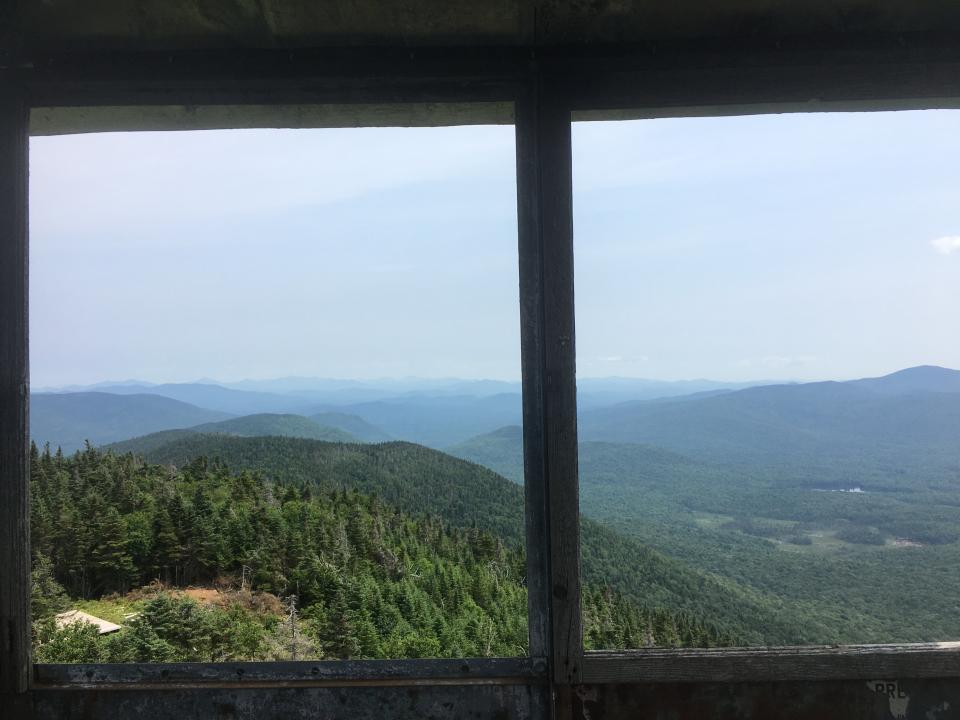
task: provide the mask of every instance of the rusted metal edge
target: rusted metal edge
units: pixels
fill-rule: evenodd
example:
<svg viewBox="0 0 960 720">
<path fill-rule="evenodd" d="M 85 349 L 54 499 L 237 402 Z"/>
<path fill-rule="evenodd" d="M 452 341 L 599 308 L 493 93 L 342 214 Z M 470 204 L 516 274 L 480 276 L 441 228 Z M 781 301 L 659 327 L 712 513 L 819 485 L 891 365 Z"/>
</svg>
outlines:
<svg viewBox="0 0 960 720">
<path fill-rule="evenodd" d="M 351 685 L 500 684 L 530 684 L 547 680 L 547 663 L 545 658 L 476 658 L 468 659 L 368 660 L 304 662 L 165 663 L 93 664 L 38 664 L 34 666 L 33 689 L 83 687 L 128 689 L 135 687 L 180 688 L 203 686 L 272 687 Z"/>
<path fill-rule="evenodd" d="M 583 682 L 595 684 L 616 683 L 708 682 L 755 682 L 821 680 L 863 680 L 879 677 L 920 678 L 941 678 L 960 677 L 960 642 L 940 643 L 791 647 L 665 650 L 603 651 L 585 653 L 583 661 Z"/>
</svg>

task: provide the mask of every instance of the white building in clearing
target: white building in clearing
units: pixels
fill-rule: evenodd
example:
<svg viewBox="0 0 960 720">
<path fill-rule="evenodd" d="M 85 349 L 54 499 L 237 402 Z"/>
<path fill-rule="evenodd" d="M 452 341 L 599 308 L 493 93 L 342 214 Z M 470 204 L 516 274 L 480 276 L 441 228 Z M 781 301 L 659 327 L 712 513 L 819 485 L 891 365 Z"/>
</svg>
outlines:
<svg viewBox="0 0 960 720">
<path fill-rule="evenodd" d="M 79 623 L 87 623 L 97 627 L 100 635 L 109 634 L 120 630 L 121 626 L 91 615 L 79 610 L 73 610 L 63 613 L 57 614 L 55 618 L 57 627 L 62 628 Z"/>
</svg>

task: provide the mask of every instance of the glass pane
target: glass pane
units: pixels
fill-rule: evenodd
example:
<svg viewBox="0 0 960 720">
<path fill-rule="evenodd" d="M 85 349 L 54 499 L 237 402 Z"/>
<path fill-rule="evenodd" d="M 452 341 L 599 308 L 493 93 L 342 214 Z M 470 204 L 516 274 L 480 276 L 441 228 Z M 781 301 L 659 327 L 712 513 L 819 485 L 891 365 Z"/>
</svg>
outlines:
<svg viewBox="0 0 960 720">
<path fill-rule="evenodd" d="M 524 655 L 527 641 L 521 473 L 506 478 L 453 456 L 456 448 L 494 430 L 519 435 L 520 412 L 515 162 L 512 126 L 425 129 L 265 130 L 106 134 L 32 139 L 31 222 L 32 437 L 36 444 L 32 475 L 35 643 L 37 662 L 212 661 L 226 660 Z"/>
<path fill-rule="evenodd" d="M 960 306 L 960 175 L 960 115 L 951 111 L 789 115 L 577 124 L 574 133 L 581 506 L 585 518 L 584 577 L 590 589 L 585 642 L 592 648 L 644 645 L 757 645 L 906 642 L 960 639 L 960 345 L 956 319 Z M 626 635 L 615 626 L 621 603 L 636 603 L 635 624 Z"/>
</svg>

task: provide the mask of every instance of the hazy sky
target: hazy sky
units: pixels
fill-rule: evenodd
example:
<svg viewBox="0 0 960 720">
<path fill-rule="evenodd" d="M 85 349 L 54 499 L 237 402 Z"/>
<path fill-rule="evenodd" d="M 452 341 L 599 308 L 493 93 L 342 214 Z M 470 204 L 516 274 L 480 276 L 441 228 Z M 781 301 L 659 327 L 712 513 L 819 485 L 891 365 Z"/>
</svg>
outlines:
<svg viewBox="0 0 960 720">
<path fill-rule="evenodd" d="M 515 189 L 512 127 L 256 131 L 109 134 L 33 139 L 31 146 L 31 373 L 35 387 L 134 378 L 158 381 L 259 378 L 293 375 L 368 378 L 399 375 L 519 378 Z M 743 379 L 843 378 L 878 374 L 924 362 L 960 368 L 960 112 L 794 115 L 577 124 L 574 129 L 578 369 L 582 376 Z"/>
</svg>

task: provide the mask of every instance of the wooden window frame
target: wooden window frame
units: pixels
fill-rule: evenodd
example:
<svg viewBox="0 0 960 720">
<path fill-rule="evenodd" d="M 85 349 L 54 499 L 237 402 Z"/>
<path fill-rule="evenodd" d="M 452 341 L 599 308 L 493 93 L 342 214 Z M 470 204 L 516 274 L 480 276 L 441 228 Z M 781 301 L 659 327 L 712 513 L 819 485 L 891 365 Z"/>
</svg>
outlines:
<svg viewBox="0 0 960 720">
<path fill-rule="evenodd" d="M 571 127 L 572 120 L 804 111 L 909 109 L 960 107 L 960 44 L 951 39 L 896 37 L 877 41 L 819 39 L 789 47 L 699 46 L 559 48 L 534 52 L 520 48 L 320 51 L 306 53 L 229 51 L 197 54 L 97 54 L 34 57 L 0 71 L 0 698 L 16 717 L 51 717 L 82 705 L 88 716 L 135 716 L 148 702 L 187 714 L 200 703 L 256 702 L 301 697 L 320 703 L 348 690 L 350 701 L 398 708 L 414 691 L 448 703 L 451 718 L 462 701 L 482 717 L 513 708 L 517 717 L 570 717 L 608 688 L 688 685 L 693 693 L 742 692 L 740 683 L 833 682 L 852 687 L 872 678 L 936 679 L 960 699 L 960 648 L 956 643 L 700 650 L 645 650 L 584 653 L 582 644 L 575 371 Z M 514 103 L 516 130 L 529 645 L 528 658 L 211 664 L 33 665 L 30 656 L 28 281 L 27 187 L 30 108 L 56 107 L 452 103 Z"/>
</svg>

